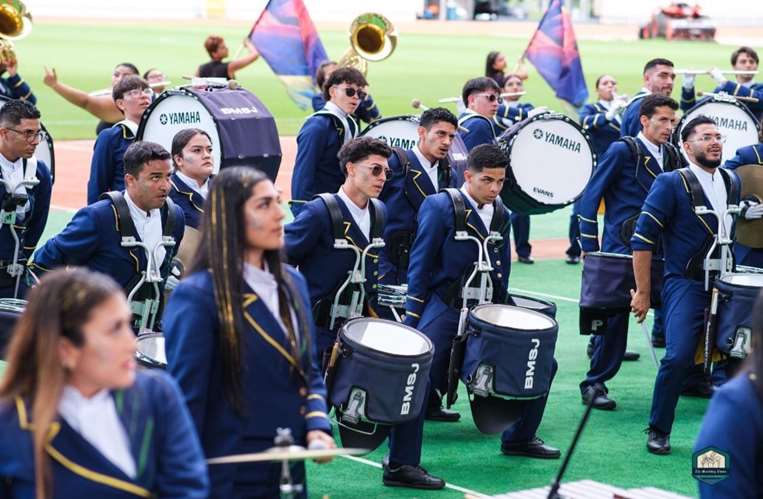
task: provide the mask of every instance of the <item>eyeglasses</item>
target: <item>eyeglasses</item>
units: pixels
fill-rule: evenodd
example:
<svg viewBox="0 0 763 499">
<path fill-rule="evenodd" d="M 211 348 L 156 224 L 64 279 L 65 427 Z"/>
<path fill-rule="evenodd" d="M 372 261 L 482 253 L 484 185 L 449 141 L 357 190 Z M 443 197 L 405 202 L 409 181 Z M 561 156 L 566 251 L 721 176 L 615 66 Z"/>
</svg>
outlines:
<svg viewBox="0 0 763 499">
<path fill-rule="evenodd" d="M 346 96 L 348 97 L 352 97 L 356 95 L 356 93 L 359 99 L 360 100 L 364 100 L 368 94 L 365 92 L 361 90 L 356 90 L 355 88 L 351 87 L 345 87 L 344 90 Z"/>
<path fill-rule="evenodd" d="M 378 165 L 362 165 L 370 170 L 372 176 L 377 177 L 381 176 L 383 172 L 388 179 L 391 175 L 391 169 L 388 167 L 376 164 Z"/>
<path fill-rule="evenodd" d="M 138 97 L 142 95 L 151 96 L 152 96 L 153 92 L 150 88 L 147 88 L 143 89 L 135 89 L 128 91 L 123 94 L 123 98 L 126 97 Z"/>
<path fill-rule="evenodd" d="M 719 135 L 704 135 L 692 141 L 693 142 L 705 143 L 709 143 L 715 141 L 721 144 L 725 143 L 726 140 L 726 136 L 718 134 Z"/>
<path fill-rule="evenodd" d="M 492 93 L 480 93 L 482 94 L 477 94 L 478 96 L 482 96 L 486 97 L 489 102 L 495 102 L 498 98 L 498 96 L 496 94 Z"/>
<path fill-rule="evenodd" d="M 33 131 L 29 130 L 22 131 L 11 128 L 6 128 L 7 130 L 12 131 L 20 135 L 22 135 L 25 140 L 32 143 L 35 139 L 39 139 L 41 141 L 46 140 L 48 136 L 46 132 L 42 130 Z"/>
</svg>

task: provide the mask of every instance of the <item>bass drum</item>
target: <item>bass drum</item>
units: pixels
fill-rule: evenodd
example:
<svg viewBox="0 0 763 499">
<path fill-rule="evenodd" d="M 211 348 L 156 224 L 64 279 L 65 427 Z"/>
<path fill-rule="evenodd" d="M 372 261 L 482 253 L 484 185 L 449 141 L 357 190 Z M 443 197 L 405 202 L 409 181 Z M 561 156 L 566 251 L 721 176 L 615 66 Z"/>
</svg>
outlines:
<svg viewBox="0 0 763 499">
<path fill-rule="evenodd" d="M 681 133 L 686 124 L 692 119 L 701 115 L 707 116 L 715 120 L 719 132 L 726 137 L 726 141 L 723 145 L 722 164 L 736 155 L 737 149 L 749 145 L 758 143 L 758 135 L 759 127 L 758 122 L 754 116 L 744 104 L 730 97 L 713 97 L 703 100 L 687 111 L 680 120 L 674 132 L 673 143 L 683 151 L 681 144 Z"/>
<path fill-rule="evenodd" d="M 261 101 L 252 93 L 243 89 L 209 89 L 181 88 L 161 93 L 143 114 L 137 134 L 137 140 L 146 140 L 158 143 L 170 152 L 175 133 L 187 128 L 200 128 L 210 135 L 213 147 L 214 173 L 227 166 L 253 166 L 262 170 L 275 182 L 282 156 L 278 133 L 274 118 Z"/>
<path fill-rule="evenodd" d="M 361 136 L 366 136 L 382 140 L 389 146 L 409 150 L 416 146 L 419 140 L 418 135 L 419 117 L 411 115 L 384 118 L 374 122 L 361 132 Z M 449 165 L 456 171 L 458 186 L 462 183 L 468 155 L 467 147 L 460 136 L 456 134 L 448 154 Z"/>
<path fill-rule="evenodd" d="M 580 197 L 592 174 L 596 161 L 588 135 L 575 121 L 563 115 L 555 113 L 543 113 L 525 120 L 511 127 L 498 138 L 497 142 L 508 158 L 509 164 L 507 179 L 501 194 L 504 203 L 513 211 L 525 214 L 539 214 L 551 212 L 571 204 Z"/>
<path fill-rule="evenodd" d="M 34 155 L 37 159 L 45 163 L 50 169 L 52 180 L 55 180 L 55 165 L 54 142 L 52 137 L 42 122 L 41 124 L 41 128 L 46 134 L 46 139 L 40 142 L 36 148 Z M 0 109 L 7 101 L 12 100 L 0 95 Z"/>
</svg>

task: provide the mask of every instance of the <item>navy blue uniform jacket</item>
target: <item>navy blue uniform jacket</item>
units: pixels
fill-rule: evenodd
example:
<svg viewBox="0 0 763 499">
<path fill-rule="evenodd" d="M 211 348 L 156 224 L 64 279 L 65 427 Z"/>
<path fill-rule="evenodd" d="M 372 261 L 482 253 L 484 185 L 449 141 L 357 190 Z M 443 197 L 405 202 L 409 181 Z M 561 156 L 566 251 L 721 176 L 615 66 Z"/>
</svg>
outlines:
<svg viewBox="0 0 763 499">
<path fill-rule="evenodd" d="M 256 443 L 274 439 L 277 428 L 290 428 L 296 444 L 306 445 L 306 432 L 313 430 L 330 431 L 325 399 L 326 391 L 316 360 L 315 338 L 306 285 L 303 276 L 287 265 L 286 271 L 300 293 L 294 298 L 296 306 L 303 309 L 308 321 L 310 340 L 300 337 L 302 356 L 294 359 L 286 335 L 263 301 L 245 283 L 242 297 L 246 330 L 241 332 L 243 415 L 236 410 L 225 395 L 220 354 L 220 329 L 212 277 L 209 271 L 196 272 L 182 280 L 169 299 L 163 319 L 169 373 L 178 381 L 207 458 L 251 452 Z M 236 466 L 214 466 L 209 469 L 212 497 L 232 497 Z"/>
<path fill-rule="evenodd" d="M 92 204 L 98 201 L 100 194 L 111 191 L 121 191 L 125 189 L 124 176 L 124 153 L 135 138 L 132 132 L 125 124 L 117 123 L 117 124 L 101 132 L 96 139 L 91 164 L 90 175 L 87 186 L 87 204 Z"/>
<path fill-rule="evenodd" d="M 39 181 L 37 185 L 27 191 L 29 197 L 30 209 L 23 221 L 16 223 L 16 230 L 20 238 L 21 247 L 19 255 L 20 259 L 28 258 L 34 250 L 45 228 L 49 213 L 52 188 L 52 181 L 49 167 L 38 159 L 36 176 Z M 15 243 L 7 225 L 0 225 L 0 260 L 7 262 L 12 261 Z M 0 199 L 5 195 L 6 191 L 4 184 L 0 184 Z"/>
<path fill-rule="evenodd" d="M 503 103 L 500 104 L 494 117 L 494 121 L 496 128 L 496 134 L 499 135 L 504 131 L 513 125 L 527 118 L 530 111 L 534 109 L 533 105 L 529 103 L 522 103 L 512 106 Z"/>
<path fill-rule="evenodd" d="M 724 167 L 733 170 L 740 166 L 751 164 L 763 165 L 763 144 L 754 144 L 737 149 L 735 156 L 725 162 Z"/>
<path fill-rule="evenodd" d="M 750 102 L 742 101 L 755 116 L 759 121 L 763 116 L 763 83 L 753 83 L 749 88 L 733 81 L 726 81 L 723 85 L 719 85 L 714 89 L 713 93 L 719 93 L 724 92 L 733 96 L 757 98 L 759 102 Z M 703 100 L 708 100 L 708 97 L 696 101 L 695 88 L 690 89 L 682 89 L 681 104 L 681 109 L 685 111 L 689 109 Z"/>
<path fill-rule="evenodd" d="M 48 453 L 52 473 L 53 499 L 133 499 L 137 497 L 168 497 L 188 499 L 205 499 L 208 495 L 207 466 L 187 410 L 177 386 L 171 378 L 161 371 L 138 370 L 133 386 L 126 389 L 112 392 L 118 416 L 127 433 L 131 454 L 136 465 L 136 478 L 131 478 L 107 459 L 61 418 L 53 423 Z M 0 481 L 0 499 L 35 499 L 33 444 L 30 428 L 32 407 L 20 399 L 0 403 Z"/>
<path fill-rule="evenodd" d="M 478 145 L 485 144 L 494 143 L 497 136 L 496 126 L 495 121 L 473 112 L 469 111 L 459 116 L 459 125 L 469 131 L 458 130 L 466 146 L 469 151 Z"/>
<path fill-rule="evenodd" d="M 600 102 L 586 104 L 582 109 L 579 114 L 581 126 L 587 131 L 591 139 L 593 149 L 599 161 L 601 161 L 602 157 L 610 145 L 615 141 L 620 138 L 621 127 L 619 122 L 614 118 L 610 120 L 606 117 L 607 110 Z"/>
<path fill-rule="evenodd" d="M 635 94 L 626 108 L 623 112 L 621 119 L 621 123 L 620 136 L 631 136 L 635 137 L 642 129 L 639 118 L 639 112 L 643 97 L 650 94 L 641 90 L 636 94 Z"/>
<path fill-rule="evenodd" d="M 185 183 L 173 172 L 170 180 L 171 186 L 169 197 L 182 209 L 186 226 L 198 229 L 204 209 L 205 199 L 199 194 Z"/>
<path fill-rule="evenodd" d="M 16 75 L 5 78 L 0 78 L 0 93 L 1 95 L 10 99 L 18 99 L 25 100 L 33 104 L 36 104 L 37 100 L 30 87 L 21 77 L 18 73 Z"/>
<path fill-rule="evenodd" d="M 145 252 L 142 248 L 122 248 L 116 211 L 109 199 L 105 199 L 81 209 L 77 212 L 61 233 L 51 238 L 35 253 L 33 268 L 45 271 L 65 265 L 79 265 L 112 276 L 124 289 L 142 271 L 146 269 L 147 262 Z M 174 227 L 174 236 L 177 248 L 183 238 L 184 226 L 181 222 Z M 183 220 L 180 208 L 175 206 L 178 219 Z M 166 258 L 171 253 L 168 248 Z"/>
</svg>

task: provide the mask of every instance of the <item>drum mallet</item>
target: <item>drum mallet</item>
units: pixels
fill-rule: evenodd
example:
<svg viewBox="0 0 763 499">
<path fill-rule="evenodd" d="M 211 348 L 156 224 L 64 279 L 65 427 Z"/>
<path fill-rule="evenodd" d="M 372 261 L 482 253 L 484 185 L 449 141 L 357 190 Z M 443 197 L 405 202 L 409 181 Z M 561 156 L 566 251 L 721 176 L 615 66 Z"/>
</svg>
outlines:
<svg viewBox="0 0 763 499">
<path fill-rule="evenodd" d="M 720 93 L 707 92 L 699 91 L 698 94 L 700 96 L 723 97 L 728 98 L 732 98 L 740 101 L 754 103 L 760 102 L 758 98 L 745 96 L 733 96 L 728 94 Z"/>
<path fill-rule="evenodd" d="M 415 109 L 419 109 L 423 111 L 425 111 L 431 109 L 431 108 L 422 103 L 423 102 L 419 99 L 415 98 L 411 101 L 411 106 Z M 467 133 L 470 131 L 468 129 L 464 127 L 459 125 L 458 130 L 465 133 Z M 438 101 L 441 102 L 443 101 Z"/>
</svg>

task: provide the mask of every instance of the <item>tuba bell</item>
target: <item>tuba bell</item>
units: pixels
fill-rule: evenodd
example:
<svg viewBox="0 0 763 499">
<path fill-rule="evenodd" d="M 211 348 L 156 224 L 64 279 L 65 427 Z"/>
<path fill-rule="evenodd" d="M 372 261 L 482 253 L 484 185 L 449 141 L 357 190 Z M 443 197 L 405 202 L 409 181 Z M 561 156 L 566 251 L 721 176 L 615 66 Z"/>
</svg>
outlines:
<svg viewBox="0 0 763 499">
<path fill-rule="evenodd" d="M 28 36 L 32 29 L 32 17 L 24 4 L 21 0 L 3 0 L 0 4 L 0 64 L 6 64 L 16 60 L 15 48 L 12 40 L 18 40 Z"/>
<path fill-rule="evenodd" d="M 347 66 L 356 68 L 365 75 L 367 74 L 367 62 L 375 62 L 383 60 L 390 56 L 397 46 L 397 34 L 393 25 L 386 17 L 377 13 L 365 13 L 355 18 L 350 27 L 350 47 L 338 62 L 339 66 Z"/>
</svg>

